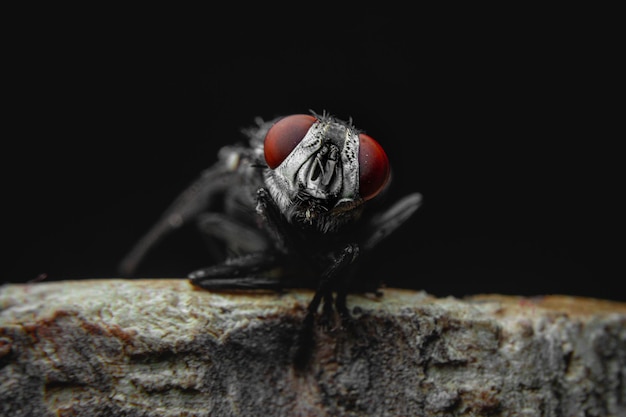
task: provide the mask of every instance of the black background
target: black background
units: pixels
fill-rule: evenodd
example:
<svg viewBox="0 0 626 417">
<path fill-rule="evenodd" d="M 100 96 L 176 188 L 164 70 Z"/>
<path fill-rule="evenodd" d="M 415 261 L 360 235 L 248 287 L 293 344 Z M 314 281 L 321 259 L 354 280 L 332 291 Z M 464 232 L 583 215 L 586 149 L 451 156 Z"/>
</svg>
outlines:
<svg viewBox="0 0 626 417">
<path fill-rule="evenodd" d="M 391 199 L 416 190 L 424 194 L 424 205 L 405 227 L 387 241 L 375 257 L 367 260 L 366 273 L 386 277 L 387 285 L 421 289 L 439 296 L 495 292 L 528 295 L 559 293 L 625 300 L 622 282 L 623 236 L 617 230 L 616 202 L 624 187 L 616 172 L 622 165 L 616 145 L 621 138 L 607 127 L 619 114 L 609 99 L 615 96 L 617 55 L 610 45 L 613 28 L 585 11 L 505 10 L 383 11 L 375 7 L 345 12 L 315 8 L 285 16 L 276 11 L 246 9 L 216 13 L 155 16 L 141 13 L 126 18 L 124 13 L 87 13 L 80 18 L 50 19 L 44 14 L 20 19 L 5 58 L 5 101 L 8 105 L 2 168 L 4 262 L 1 277 L 4 282 L 24 282 L 45 276 L 49 280 L 117 277 L 117 262 L 185 186 L 216 160 L 216 149 L 243 138 L 238 131 L 260 117 L 325 110 L 364 129 L 384 146 L 395 170 Z M 208 263 L 200 237 L 187 227 L 156 248 L 139 271 L 141 277 L 179 277 Z"/>
</svg>

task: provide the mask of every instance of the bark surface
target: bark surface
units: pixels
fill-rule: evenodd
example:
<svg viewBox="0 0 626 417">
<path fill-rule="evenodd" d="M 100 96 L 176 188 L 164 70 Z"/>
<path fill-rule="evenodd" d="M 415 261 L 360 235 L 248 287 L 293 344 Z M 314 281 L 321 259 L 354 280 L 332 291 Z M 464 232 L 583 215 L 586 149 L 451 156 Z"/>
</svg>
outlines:
<svg viewBox="0 0 626 417">
<path fill-rule="evenodd" d="M 422 292 L 386 288 L 382 297 L 350 296 L 347 302 L 355 317 L 342 325 L 334 322 L 318 323 L 310 339 L 300 331 L 311 291 L 217 293 L 194 289 L 186 280 L 121 280 L 112 279 L 9 285 L 0 288 L 0 416 L 395 416 L 626 416 L 626 304 L 602 300 L 561 296 L 529 298 L 485 294 L 466 298 L 436 298 Z M 307 353 L 307 366 L 294 366 L 294 357 Z"/>
</svg>

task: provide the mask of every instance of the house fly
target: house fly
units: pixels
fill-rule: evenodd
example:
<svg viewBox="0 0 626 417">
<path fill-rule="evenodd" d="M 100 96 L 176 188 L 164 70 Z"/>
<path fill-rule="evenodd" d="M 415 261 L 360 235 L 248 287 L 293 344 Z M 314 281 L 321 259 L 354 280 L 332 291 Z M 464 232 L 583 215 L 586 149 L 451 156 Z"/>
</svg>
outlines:
<svg viewBox="0 0 626 417">
<path fill-rule="evenodd" d="M 249 144 L 237 144 L 220 148 L 216 164 L 205 170 L 171 205 L 162 216 L 135 245 L 121 263 L 120 273 L 131 276 L 149 250 L 171 232 L 192 221 L 209 241 L 210 252 L 217 261 L 214 265 L 191 272 L 188 277 L 194 285 L 208 290 L 313 288 L 316 292 L 308 306 L 306 319 L 311 322 L 322 304 L 324 313 L 336 312 L 343 318 L 350 318 L 345 299 L 349 293 L 378 292 L 379 283 L 362 282 L 355 273 L 359 258 L 363 258 L 385 238 L 407 221 L 420 206 L 422 199 L 420 193 L 410 193 L 382 211 L 370 208 L 370 203 L 383 193 L 390 182 L 391 170 L 387 154 L 375 139 L 354 127 L 351 120 L 346 122 L 325 113 L 321 114 L 297 114 L 266 121 L 257 118 L 255 127 L 243 130 Z"/>
</svg>

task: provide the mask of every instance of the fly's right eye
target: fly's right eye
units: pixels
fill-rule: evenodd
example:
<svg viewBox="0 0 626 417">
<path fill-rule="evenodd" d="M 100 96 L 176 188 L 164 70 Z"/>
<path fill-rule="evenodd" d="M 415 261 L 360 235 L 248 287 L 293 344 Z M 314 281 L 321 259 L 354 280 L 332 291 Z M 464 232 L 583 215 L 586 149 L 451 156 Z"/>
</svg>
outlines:
<svg viewBox="0 0 626 417">
<path fill-rule="evenodd" d="M 269 129 L 266 135 L 264 145 L 264 153 L 266 162 L 272 170 L 279 166 L 302 140 L 304 138 L 311 127 L 317 120 L 314 116 L 303 114 L 297 114 L 282 118 Z"/>
</svg>

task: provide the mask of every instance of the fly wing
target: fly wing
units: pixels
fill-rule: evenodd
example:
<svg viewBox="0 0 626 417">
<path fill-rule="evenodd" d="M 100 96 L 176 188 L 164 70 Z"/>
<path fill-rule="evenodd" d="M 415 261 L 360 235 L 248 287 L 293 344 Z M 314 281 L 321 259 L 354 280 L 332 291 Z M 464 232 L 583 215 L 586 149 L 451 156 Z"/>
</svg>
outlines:
<svg viewBox="0 0 626 417">
<path fill-rule="evenodd" d="M 132 276 L 140 263 L 147 253 L 151 249 L 167 235 L 193 219 L 199 214 L 210 206 L 215 197 L 230 187 L 234 186 L 238 178 L 237 170 L 230 169 L 221 161 L 214 166 L 204 171 L 199 178 L 178 196 L 161 217 L 132 248 L 119 265 L 119 272 L 125 276 Z"/>
</svg>

